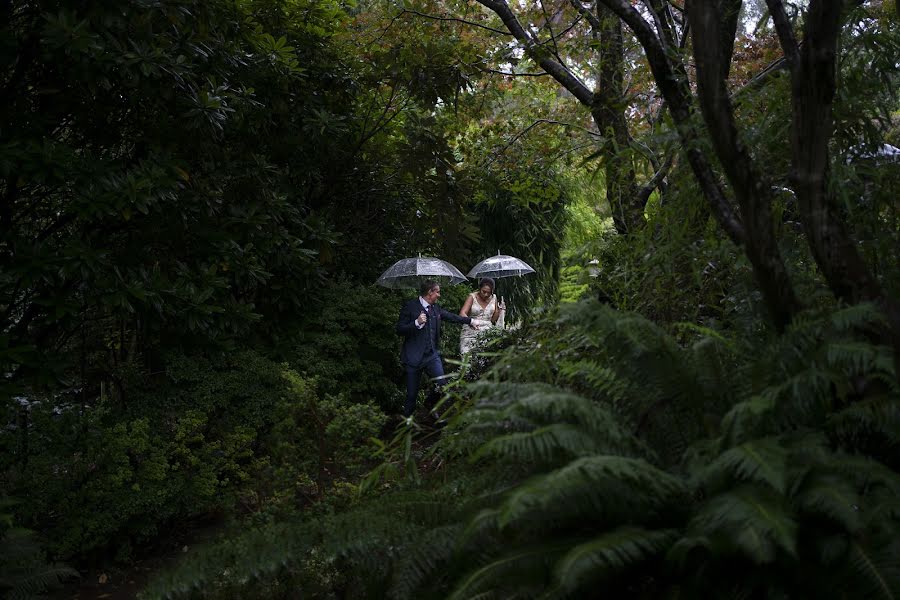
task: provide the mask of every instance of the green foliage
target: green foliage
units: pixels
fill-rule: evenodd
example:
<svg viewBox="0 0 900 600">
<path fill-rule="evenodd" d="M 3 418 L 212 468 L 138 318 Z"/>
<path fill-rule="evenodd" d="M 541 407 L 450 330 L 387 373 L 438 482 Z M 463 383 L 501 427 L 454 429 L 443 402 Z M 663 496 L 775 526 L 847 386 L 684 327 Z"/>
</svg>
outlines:
<svg viewBox="0 0 900 600">
<path fill-rule="evenodd" d="M 316 379 L 320 393 L 341 394 L 353 402 L 372 402 L 383 407 L 388 412 L 399 412 L 397 385 L 400 376 L 399 353 L 399 339 L 393 328 L 399 309 L 399 294 L 371 286 L 362 286 L 346 281 L 329 284 L 320 288 L 318 299 L 297 317 L 292 333 L 282 332 L 281 337 L 291 342 L 279 352 L 296 371 Z"/>
<path fill-rule="evenodd" d="M 717 329 L 741 331 L 744 335 L 757 336 L 765 319 L 753 280 L 751 267 L 739 248 L 724 238 L 711 218 L 686 166 L 678 164 L 670 174 L 664 200 L 648 218 L 648 226 L 623 238 L 608 231 L 572 253 L 571 263 L 588 271 L 591 277 L 582 277 L 580 282 L 590 284 L 588 295 L 608 302 L 616 308 L 637 312 L 665 327 L 682 320 Z"/>
<path fill-rule="evenodd" d="M 900 525 L 900 478 L 892 468 L 897 447 L 888 431 L 854 427 L 842 418 L 860 400 L 859 385 L 887 385 L 882 392 L 897 401 L 892 362 L 879 357 L 888 350 L 859 341 L 859 331 L 877 324 L 878 312 L 865 305 L 803 318 L 784 337 L 767 342 L 728 339 L 714 332 L 692 329 L 693 342 L 682 345 L 647 320 L 588 301 L 565 307 L 557 319 L 543 323 L 525 342 L 503 356 L 484 381 L 466 386 L 475 404 L 457 415 L 437 448 L 449 461 L 430 482 L 396 481 L 331 522 L 305 525 L 323 540 L 314 547 L 330 556 L 356 597 L 583 597 L 601 583 L 609 594 L 634 597 L 758 595 L 838 597 L 855 589 L 889 599 L 900 584 L 892 557 Z M 221 566 L 200 557 L 191 567 L 198 595 L 211 597 Z M 303 558 L 282 555 L 288 565 L 303 565 Z M 241 566 L 242 574 L 256 570 L 256 561 Z M 685 413 L 694 413 L 692 425 L 684 427 Z M 271 581 L 285 582 L 284 575 L 271 574 Z M 809 385 L 821 376 L 829 385 Z M 676 430 L 682 443 L 670 443 Z M 657 433 L 648 435 L 648 419 Z"/>
<path fill-rule="evenodd" d="M 109 399 L 81 414 L 73 407 L 59 415 L 49 403 L 32 408 L 32 430 L 42 432 L 28 443 L 28 454 L 15 456 L 10 465 L 14 490 L 28 490 L 31 501 L 17 510 L 24 520 L 46 529 L 55 556 L 82 556 L 116 545 L 120 559 L 127 559 L 131 546 L 158 536 L 160 526 L 217 511 L 228 511 L 240 505 L 258 514 L 286 514 L 320 497 L 334 482 L 359 470 L 365 462 L 368 439 L 380 430 L 384 416 L 370 404 L 352 404 L 340 397 L 318 397 L 315 384 L 253 353 L 244 352 L 215 360 L 193 357 L 173 357 L 165 376 L 133 383 L 124 419 Z M 92 506 L 89 514 L 55 511 L 58 506 Z"/>
<path fill-rule="evenodd" d="M 655 202 L 648 204 L 646 229 L 623 237 L 601 233 L 569 261 L 572 292 L 568 298 L 583 291 L 574 285 L 590 282 L 592 297 L 607 298 L 618 308 L 635 311 L 666 327 L 680 320 L 754 337 L 759 336 L 766 322 L 751 267 L 739 248 L 727 241 L 711 217 L 680 148 L 672 148 L 678 158 Z M 898 172 L 897 161 L 876 155 L 891 134 L 891 113 L 896 111 L 900 76 L 896 63 L 885 57 L 895 56 L 899 32 L 890 3 L 874 3 L 848 11 L 841 38 L 837 90 L 834 106 L 835 127 L 830 148 L 829 185 L 840 219 L 848 223 L 861 255 L 891 298 L 897 294 L 900 271 L 897 267 L 898 230 L 896 194 Z M 836 307 L 808 248 L 794 194 L 789 188 L 792 107 L 789 76 L 766 77 L 764 85 L 733 86 L 737 124 L 742 144 L 751 149 L 756 163 L 765 167 L 760 180 L 775 191 L 772 226 L 796 292 L 808 308 Z M 762 70 L 777 43 L 773 32 L 739 42 L 731 78 L 739 81 Z M 653 145 L 672 146 L 665 119 Z M 597 260 L 595 278 L 575 277 L 591 260 Z M 709 140 L 697 140 L 712 153 Z M 581 232 L 571 231 L 573 241 L 579 239 Z"/>
<path fill-rule="evenodd" d="M 585 181 L 569 175 L 573 180 L 570 184 L 573 201 L 566 207 L 569 214 L 564 240 L 563 257 L 564 266 L 560 273 L 560 302 L 575 302 L 590 290 L 590 278 L 596 275 L 596 267 L 589 263 L 591 251 L 598 241 L 606 235 L 611 235 L 612 222 L 610 218 L 603 219 L 595 202 L 587 197 L 594 181 Z"/>
<path fill-rule="evenodd" d="M 479 260 L 500 253 L 518 257 L 533 267 L 536 273 L 521 277 L 502 278 L 497 281 L 496 293 L 505 299 L 507 306 L 507 320 L 512 323 L 534 312 L 541 307 L 553 305 L 557 298 L 563 234 L 569 216 L 565 209 L 568 200 L 558 174 L 551 171 L 538 174 L 518 169 L 507 163 L 504 170 L 497 168 L 482 175 L 483 186 L 475 200 L 475 208 L 482 237 L 479 247 Z"/>
<path fill-rule="evenodd" d="M 10 100 L 1 117 L 5 141 L 0 146 L 0 191 L 8 208 L 0 217 L 0 305 L 3 311 L 0 363 L 11 392 L 37 387 L 87 385 L 95 397 L 103 379 L 124 362 L 156 370 L 162 354 L 175 348 L 232 347 L 236 344 L 290 344 L 291 322 L 317 304 L 323 277 L 368 284 L 395 259 L 422 251 L 465 260 L 479 234 L 463 205 L 480 183 L 460 173 L 451 143 L 454 115 L 433 109 L 463 84 L 450 51 L 466 46 L 460 39 L 437 38 L 422 53 L 405 39 L 384 38 L 362 50 L 347 32 L 350 7 L 327 1 L 251 0 L 239 3 L 218 1 L 203 3 L 130 3 L 122 7 L 95 2 L 30 3 L 2 22 L 5 94 Z M 411 84 L 422 63 L 434 69 L 426 80 Z M 389 42 L 405 44 L 400 64 Z"/>
<path fill-rule="evenodd" d="M 61 582 L 74 577 L 78 577 L 78 572 L 63 565 L 47 563 L 45 554 L 34 532 L 14 525 L 12 515 L 7 512 L 17 503 L 3 497 L 0 501 L 0 537 L 0 590 L 5 598 L 20 600 L 43 597 L 45 592 L 58 588 Z"/>
<path fill-rule="evenodd" d="M 211 2 L 23 2 L 0 7 L 0 59 L 5 103 L 0 111 L 0 364 L 8 427 L 0 430 L 0 484 L 30 502 L 15 507 L 15 522 L 40 530 L 53 557 L 96 560 L 113 547 L 124 561 L 164 530 L 204 514 L 246 515 L 235 535 L 198 553 L 150 586 L 146 597 L 289 598 L 302 593 L 317 598 L 581 597 L 603 591 L 620 597 L 894 597 L 900 584 L 898 568 L 900 413 L 893 356 L 867 335 L 885 325 L 871 306 L 835 307 L 814 271 L 789 190 L 775 199 L 776 230 L 797 290 L 811 308 L 777 339 L 765 330 L 750 265 L 714 225 L 681 158 L 647 208 L 648 227 L 625 238 L 611 235 L 598 207 L 601 183 L 571 157 L 585 147 L 583 110 L 547 109 L 562 125 L 528 127 L 545 105 L 558 104 L 554 84 L 478 86 L 477 70 L 510 48 L 475 38 L 461 23 L 397 15 L 397 7 L 316 0 L 215 0 Z M 498 250 L 528 260 L 539 273 L 498 283 L 521 330 L 492 333 L 460 369 L 443 435 L 410 421 L 379 443 L 378 464 L 358 489 L 354 483 L 370 465 L 369 444 L 401 402 L 397 339 L 391 329 L 400 297 L 368 285 L 397 258 L 427 251 L 465 268 Z M 842 46 L 830 180 L 865 258 L 890 296 L 900 291 L 896 165 L 864 156 L 889 137 L 897 101 L 897 23 L 876 3 L 854 8 Z M 783 77 L 737 102 L 742 139 L 779 187 L 788 173 L 789 89 Z M 0 589 L 38 593 L 70 572 L 49 567 L 33 537 L 3 520 Z M 665 117 L 649 135 L 656 146 L 672 145 Z M 458 309 L 468 289 L 444 288 L 444 307 Z M 454 358 L 459 328 L 445 327 L 442 348 Z M 416 1 L 403 8 L 436 15 L 447 7 Z M 568 306 L 541 319 L 558 298 Z"/>
<path fill-rule="evenodd" d="M 327 0 L 216 0 L 209 2 L 25 2 L 0 6 L 0 77 L 3 81 L 0 156 L 0 361 L 4 431 L 0 432 L 2 486 L 35 500 L 19 510 L 27 524 L 47 535 L 54 554 L 89 560 L 113 546 L 122 560 L 140 552 L 138 545 L 192 515 L 247 509 L 263 520 L 292 511 L 331 490 L 341 490 L 365 463 L 365 441 L 379 431 L 384 417 L 375 404 L 393 413 L 399 407 L 397 341 L 389 325 L 396 316 L 396 297 L 373 290 L 361 292 L 389 262 L 418 251 L 466 253 L 478 234 L 462 209 L 470 188 L 458 184 L 450 113 L 433 109 L 466 84 L 453 54 L 465 41 L 438 36 L 421 52 L 405 38 L 373 43 L 367 31 L 354 35 L 356 6 Z M 306 383 L 295 390 L 282 376 L 286 369 L 262 358 L 260 351 L 287 361 Z M 68 509 L 84 504 L 95 508 L 86 514 Z M 335 506 L 347 495 L 334 491 Z"/>
<path fill-rule="evenodd" d="M 318 271 L 319 245 L 334 243 L 333 226 L 311 216 L 298 197 L 287 193 L 278 169 L 287 168 L 279 149 L 258 142 L 296 118 L 283 100 L 315 101 L 307 82 L 308 69 L 298 67 L 298 55 L 306 62 L 325 59 L 318 36 L 307 34 L 293 47 L 258 28 L 235 4 L 222 1 L 187 5 L 132 3 L 124 9 L 102 3 L 58 3 L 32 3 L 15 10 L 15 19 L 4 19 L 4 64 L 16 65 L 5 88 L 10 107 L 3 115 L 4 144 L 0 145 L 0 180 L 8 208 L 0 228 L 4 246 L 1 294 L 5 311 L 7 348 L 20 350 L 3 355 L 5 374 L 14 383 L 50 383 L 73 367 L 72 350 L 91 362 L 90 353 L 110 351 L 116 333 L 139 338 L 132 354 L 178 338 L 181 342 L 226 341 L 249 334 L 263 314 L 297 308 L 303 284 Z M 321 166 L 295 161 L 309 177 Z M 120 360 L 135 360 L 121 339 Z"/>
</svg>

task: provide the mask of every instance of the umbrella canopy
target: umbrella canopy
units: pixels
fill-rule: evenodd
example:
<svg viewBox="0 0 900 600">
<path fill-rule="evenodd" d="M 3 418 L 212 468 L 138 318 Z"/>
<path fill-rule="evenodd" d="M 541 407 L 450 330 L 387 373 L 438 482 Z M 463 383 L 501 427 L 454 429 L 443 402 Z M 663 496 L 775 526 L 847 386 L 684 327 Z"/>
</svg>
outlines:
<svg viewBox="0 0 900 600">
<path fill-rule="evenodd" d="M 451 264 L 438 258 L 418 256 L 418 257 L 401 259 L 391 266 L 377 279 L 376 284 L 390 288 L 417 288 L 421 282 L 427 279 L 433 279 L 441 283 L 456 284 L 466 282 L 466 277 L 455 267 Z"/>
<path fill-rule="evenodd" d="M 489 277 L 494 279 L 506 277 L 520 276 L 536 272 L 533 268 L 522 260 L 512 256 L 499 254 L 483 260 L 473 267 L 468 273 L 468 277 L 473 278 Z"/>
</svg>

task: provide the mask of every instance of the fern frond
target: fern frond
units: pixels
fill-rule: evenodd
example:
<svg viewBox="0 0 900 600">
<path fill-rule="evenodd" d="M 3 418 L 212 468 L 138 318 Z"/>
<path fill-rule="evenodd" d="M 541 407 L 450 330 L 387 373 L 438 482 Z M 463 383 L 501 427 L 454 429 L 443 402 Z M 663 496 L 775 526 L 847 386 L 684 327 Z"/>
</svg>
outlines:
<svg viewBox="0 0 900 600">
<path fill-rule="evenodd" d="M 844 332 L 863 327 L 883 324 L 885 320 L 884 314 L 873 303 L 861 303 L 844 307 L 831 313 L 829 317 L 829 323 L 835 330 Z"/>
<path fill-rule="evenodd" d="M 689 362 L 692 373 L 708 397 L 715 398 L 722 398 L 733 397 L 735 386 L 740 382 L 735 377 L 733 366 L 735 355 L 733 345 L 720 336 L 708 336 L 699 340 L 692 345 L 686 358 Z"/>
<path fill-rule="evenodd" d="M 33 565 L 16 568 L 10 573 L 6 573 L 0 576 L 0 590 L 7 590 L 11 599 L 29 599 L 41 597 L 49 590 L 53 590 L 67 580 L 81 577 L 77 570 L 63 565 Z"/>
<path fill-rule="evenodd" d="M 778 548 L 793 556 L 797 554 L 797 524 L 783 499 L 775 494 L 745 484 L 731 492 L 718 495 L 707 502 L 691 521 L 688 534 L 694 537 L 707 537 L 723 548 L 742 554 L 757 564 L 766 564 L 774 562 Z"/>
<path fill-rule="evenodd" d="M 724 336 L 721 332 L 709 327 L 705 327 L 691 322 L 678 322 L 673 324 L 674 329 L 684 331 L 690 331 L 700 335 L 701 339 L 711 339 L 720 343 L 731 350 L 735 350 L 735 345 L 732 340 Z"/>
<path fill-rule="evenodd" d="M 735 481 L 745 481 L 763 483 L 782 494 L 786 491 L 786 471 L 787 451 L 775 438 L 764 438 L 736 446 L 719 455 L 714 462 L 698 474 L 697 482 L 707 489 L 720 489 Z"/>
<path fill-rule="evenodd" d="M 749 439 L 758 437 L 766 433 L 772 433 L 774 428 L 773 419 L 776 406 L 775 398 L 770 395 L 756 396 L 746 401 L 735 404 L 725 415 L 722 420 L 723 440 L 729 446 L 743 443 Z"/>
<path fill-rule="evenodd" d="M 883 557 L 876 556 L 868 549 L 855 542 L 851 543 L 850 548 L 849 567 L 857 574 L 854 593 L 859 597 L 866 598 L 882 598 L 886 600 L 896 600 L 900 591 L 900 566 L 898 566 L 897 555 L 898 545 L 895 541 L 886 548 L 890 552 L 885 552 Z"/>
<path fill-rule="evenodd" d="M 503 529 L 534 517 L 539 519 L 549 511 L 573 521 L 588 516 L 601 517 L 612 510 L 618 502 L 626 502 L 631 511 L 652 510 L 668 503 L 675 503 L 687 497 L 687 488 L 680 479 L 661 470 L 640 459 L 633 459 L 616 456 L 593 456 L 576 460 L 564 467 L 533 479 L 519 486 L 501 506 L 498 525 Z"/>
<path fill-rule="evenodd" d="M 468 600 L 477 594 L 493 592 L 500 598 L 517 598 L 516 589 L 543 588 L 549 578 L 550 567 L 575 543 L 566 540 L 553 543 L 514 548 L 487 564 L 475 570 L 462 579 L 447 600 Z"/>
<path fill-rule="evenodd" d="M 4 531 L 0 530 L 0 592 L 12 598 L 33 598 L 41 596 L 46 592 L 54 589 L 68 579 L 80 577 L 78 571 L 62 564 L 47 564 L 39 539 L 33 531 L 18 527 L 12 527 Z M 15 502 L 7 499 L 6 505 L 11 507 Z M 13 522 L 8 517 L 7 522 Z"/>
<path fill-rule="evenodd" d="M 597 438 L 597 443 L 611 451 L 625 451 L 631 446 L 632 434 L 621 426 L 615 417 L 608 409 L 583 397 L 558 391 L 554 393 L 538 393 L 522 397 L 508 409 L 510 414 L 527 418 L 537 423 L 545 424 L 568 423 L 576 425 Z"/>
<path fill-rule="evenodd" d="M 836 341 L 828 343 L 825 349 L 826 364 L 830 367 L 846 374 L 859 374 L 871 371 L 877 365 L 883 365 L 885 361 L 879 361 L 879 354 L 885 350 L 879 352 L 879 348 L 867 342 L 859 341 Z"/>
<path fill-rule="evenodd" d="M 880 462 L 861 455 L 854 455 L 841 452 L 833 454 L 828 463 L 829 468 L 848 480 L 857 482 L 858 486 L 863 487 L 870 491 L 877 488 L 882 488 L 896 497 L 900 498 L 900 475 Z"/>
<path fill-rule="evenodd" d="M 696 536 L 690 535 L 681 537 L 670 546 L 666 556 L 666 561 L 682 570 L 686 570 L 693 554 L 697 553 L 700 551 L 708 552 L 712 550 L 713 542 L 710 538 L 702 535 Z"/>
<path fill-rule="evenodd" d="M 846 408 L 829 416 L 828 427 L 851 447 L 861 444 L 870 439 L 877 434 L 883 437 L 887 444 L 895 447 L 900 446 L 900 403 L 895 397 L 885 396 L 878 396 L 855 402 Z"/>
<path fill-rule="evenodd" d="M 792 375 L 780 385 L 774 387 L 767 391 L 780 400 L 788 403 L 795 413 L 802 416 L 817 410 L 822 413 L 827 412 L 831 407 L 831 386 L 836 383 L 833 373 L 814 365 Z"/>
<path fill-rule="evenodd" d="M 427 530 L 422 536 L 412 547 L 407 549 L 396 564 L 389 590 L 389 598 L 403 599 L 416 597 L 415 592 L 430 578 L 452 558 L 460 535 L 463 529 L 459 523 Z"/>
<path fill-rule="evenodd" d="M 637 445 L 632 434 L 620 425 L 610 410 L 586 398 L 551 387 L 526 384 L 501 384 L 486 397 L 477 401 L 475 406 L 466 416 L 466 429 L 475 435 L 491 430 L 501 433 L 520 432 L 534 433 L 543 426 L 551 426 L 540 434 L 533 435 L 536 443 L 545 443 L 553 445 L 553 436 L 557 437 L 558 446 L 565 447 L 568 439 L 573 450 L 578 447 L 575 438 L 581 438 L 580 446 L 594 448 L 593 452 L 611 452 L 632 453 Z M 524 440 L 529 436 L 510 437 L 509 443 L 489 441 L 490 448 L 479 453 L 479 457 L 492 450 L 499 444 L 512 452 L 512 443 L 519 439 Z M 530 447 L 533 451 L 543 454 L 538 447 Z M 523 445 L 521 451 L 529 451 L 529 446 Z M 495 400 L 502 396 L 502 404 Z M 567 431 L 563 425 L 572 426 Z"/>
<path fill-rule="evenodd" d="M 488 411 L 492 409 L 502 409 L 517 401 L 523 397 L 535 394 L 559 392 L 559 388 L 547 383 L 528 382 L 524 383 L 508 382 L 489 382 L 479 381 L 468 385 L 467 390 L 478 402 L 471 412 Z"/>
<path fill-rule="evenodd" d="M 614 405 L 621 401 L 627 396 L 628 388 L 628 382 L 623 380 L 612 368 L 594 360 L 580 358 L 575 361 L 561 361 L 559 368 L 561 382 L 571 384 L 583 380 L 585 385 L 581 386 L 590 389 L 592 394 L 602 398 Z"/>
<path fill-rule="evenodd" d="M 477 544 L 482 540 L 492 536 L 500 530 L 500 511 L 495 508 L 487 508 L 479 511 L 469 522 L 463 532 L 461 538 L 461 545 L 470 546 Z"/>
<path fill-rule="evenodd" d="M 472 457 L 473 461 L 488 456 L 492 456 L 530 462 L 550 462 L 561 457 L 579 457 L 598 453 L 602 450 L 595 437 L 589 435 L 576 426 L 565 424 L 544 426 L 531 432 L 515 433 L 495 438 L 483 445 Z"/>
<path fill-rule="evenodd" d="M 571 549 L 557 564 L 554 568 L 558 589 L 566 595 L 584 588 L 600 579 L 606 579 L 622 571 L 636 566 L 650 557 L 659 555 L 667 550 L 678 536 L 678 532 L 672 529 L 660 530 L 650 530 L 633 527 L 621 527 Z"/>
<path fill-rule="evenodd" d="M 864 527 L 860 514 L 861 501 L 854 487 L 845 479 L 830 475 L 824 475 L 816 474 L 806 479 L 802 488 L 794 497 L 793 501 L 799 512 L 804 516 L 814 515 L 826 517 L 842 526 L 848 533 L 857 533 Z"/>
</svg>

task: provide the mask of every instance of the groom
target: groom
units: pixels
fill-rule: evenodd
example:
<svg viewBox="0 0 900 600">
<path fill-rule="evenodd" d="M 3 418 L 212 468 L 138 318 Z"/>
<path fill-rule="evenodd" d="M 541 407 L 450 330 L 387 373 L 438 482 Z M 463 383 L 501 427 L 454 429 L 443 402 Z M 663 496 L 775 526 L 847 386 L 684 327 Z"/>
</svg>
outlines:
<svg viewBox="0 0 900 600">
<path fill-rule="evenodd" d="M 435 303 L 440 297 L 440 285 L 434 280 L 425 280 L 420 287 L 420 296 L 407 302 L 402 306 L 395 329 L 398 335 L 404 336 L 400 357 L 405 370 L 406 380 L 406 398 L 403 410 L 403 417 L 409 417 L 414 411 L 419 388 L 419 380 L 423 371 L 441 387 L 445 382 L 439 347 L 441 322 L 445 319 L 452 322 L 467 324 L 475 329 L 470 318 L 448 312 Z"/>
</svg>

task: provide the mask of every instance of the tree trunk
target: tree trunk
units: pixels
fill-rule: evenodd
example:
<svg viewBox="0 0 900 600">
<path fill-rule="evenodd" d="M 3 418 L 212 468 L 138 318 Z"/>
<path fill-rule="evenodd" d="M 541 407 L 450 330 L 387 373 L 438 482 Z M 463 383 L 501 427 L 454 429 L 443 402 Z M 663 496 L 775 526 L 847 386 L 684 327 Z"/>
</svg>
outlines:
<svg viewBox="0 0 900 600">
<path fill-rule="evenodd" d="M 697 92 L 702 113 L 717 155 L 741 208 L 742 220 L 747 233 L 745 251 L 751 263 L 772 321 L 779 331 L 783 331 L 801 306 L 794 289 L 778 246 L 773 223 L 772 205 L 774 200 L 771 186 L 757 167 L 747 148 L 740 140 L 726 83 L 729 71 L 735 35 L 736 13 L 740 6 L 734 6 L 733 0 L 728 0 L 721 6 L 705 2 L 690 2 L 686 5 L 693 28 L 693 40 L 697 78 Z"/>
<path fill-rule="evenodd" d="M 812 0 L 806 17 L 804 44 L 796 44 L 779 2 L 769 2 L 785 54 L 791 65 L 793 103 L 791 184 L 797 197 L 800 215 L 812 253 L 833 294 L 848 304 L 871 301 L 880 307 L 890 324 L 885 336 L 894 349 L 895 365 L 900 367 L 900 305 L 887 295 L 857 250 L 857 245 L 845 226 L 838 204 L 828 188 L 829 153 L 828 146 L 833 130 L 833 99 L 836 91 L 837 47 L 840 30 L 842 3 Z"/>
<path fill-rule="evenodd" d="M 625 108 L 623 82 L 624 60 L 624 46 L 621 22 L 604 6 L 598 4 L 597 15 L 584 7 L 579 0 L 570 0 L 575 8 L 591 23 L 595 38 L 600 38 L 600 65 L 597 89 L 593 92 L 564 64 L 533 37 L 518 20 L 506 0 L 476 0 L 481 4 L 498 15 L 508 30 L 523 46 L 526 53 L 584 106 L 591 110 L 592 117 L 605 138 L 603 150 L 605 161 L 607 196 L 612 210 L 615 227 L 619 233 L 633 231 L 644 224 L 643 210 L 648 195 L 639 192 L 634 168 L 623 152 L 630 147 L 631 141 L 624 112 Z"/>
<path fill-rule="evenodd" d="M 707 158 L 700 149 L 699 135 L 692 118 L 693 110 L 692 93 L 682 64 L 670 62 L 669 54 L 655 32 L 628 0 L 599 0 L 628 25 L 643 48 L 655 81 L 665 101 L 679 134 L 686 156 L 703 194 L 710 206 L 714 217 L 733 242 L 743 246 L 747 240 L 743 224 L 726 197 Z"/>
<path fill-rule="evenodd" d="M 630 145 L 630 136 L 624 112 L 624 53 L 623 30 L 621 20 L 606 7 L 598 3 L 597 14 L 600 27 L 596 34 L 599 39 L 599 64 L 597 84 L 593 97 L 591 113 L 600 133 L 604 136 L 604 154 L 606 181 L 606 194 L 611 209 L 614 225 L 618 233 L 623 234 L 637 230 L 644 222 L 643 214 L 645 202 L 638 193 L 634 168 L 626 152 Z"/>
</svg>

